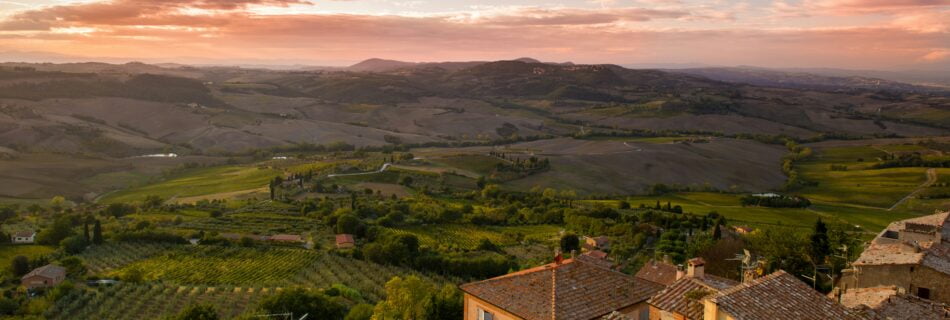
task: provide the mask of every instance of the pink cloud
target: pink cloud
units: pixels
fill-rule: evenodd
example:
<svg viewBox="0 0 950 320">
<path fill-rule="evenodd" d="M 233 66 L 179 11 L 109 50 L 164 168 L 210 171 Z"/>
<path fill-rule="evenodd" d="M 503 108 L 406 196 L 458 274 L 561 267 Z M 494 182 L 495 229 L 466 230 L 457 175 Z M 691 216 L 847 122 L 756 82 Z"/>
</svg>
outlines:
<svg viewBox="0 0 950 320">
<path fill-rule="evenodd" d="M 254 15 L 246 9 L 252 5 L 293 5 L 307 2 L 292 0 L 168 0 L 162 1 L 118 0 L 111 2 L 49 7 L 17 14 L 0 23 L 0 47 L 29 51 L 43 51 L 111 57 L 134 57 L 144 59 L 169 59 L 173 57 L 212 57 L 226 61 L 279 58 L 300 61 L 353 61 L 371 57 L 379 57 L 419 61 L 499 59 L 528 56 L 554 61 L 572 61 L 584 63 L 679 62 L 702 62 L 711 64 L 781 66 L 827 66 L 865 68 L 887 67 L 913 61 L 930 61 L 947 58 L 945 45 L 950 42 L 947 11 L 915 11 L 901 15 L 889 23 L 859 27 L 828 27 L 800 26 L 771 29 L 733 27 L 728 20 L 737 18 L 727 11 L 704 8 L 671 7 L 667 9 L 621 8 L 612 9 L 546 8 L 521 8 L 482 15 L 436 14 L 418 17 L 393 15 L 315 14 Z M 689 23 L 726 23 L 708 28 L 669 27 L 664 22 Z M 878 1 L 836 1 L 850 6 L 862 2 L 867 8 L 881 6 Z M 92 30 L 79 34 L 55 32 L 70 27 Z M 926 6 L 925 1 L 896 1 L 903 6 Z M 208 10 L 188 15 L 186 8 Z"/>
</svg>

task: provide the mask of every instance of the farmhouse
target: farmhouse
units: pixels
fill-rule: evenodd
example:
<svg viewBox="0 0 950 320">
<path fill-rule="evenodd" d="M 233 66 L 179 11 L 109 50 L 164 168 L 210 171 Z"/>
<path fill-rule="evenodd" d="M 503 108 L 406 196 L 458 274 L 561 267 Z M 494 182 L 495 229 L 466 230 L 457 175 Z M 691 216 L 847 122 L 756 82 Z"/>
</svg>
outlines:
<svg viewBox="0 0 950 320">
<path fill-rule="evenodd" d="M 702 299 L 716 294 L 725 289 L 738 285 L 738 282 L 728 279 L 706 274 L 704 272 L 705 263 L 702 258 L 689 259 L 687 272 L 677 272 L 677 280 L 646 302 L 650 305 L 650 319 L 677 319 L 700 320 L 704 319 L 704 307 Z"/>
<path fill-rule="evenodd" d="M 11 242 L 15 244 L 31 244 L 35 242 L 36 232 L 32 231 L 16 231 L 11 237 Z"/>
<path fill-rule="evenodd" d="M 21 278 L 21 284 L 29 289 L 52 287 L 60 283 L 65 279 L 66 269 L 62 267 L 53 265 L 46 265 L 35 269 L 22 277 Z"/>
<path fill-rule="evenodd" d="M 578 320 L 598 319 L 616 312 L 634 320 L 646 320 L 649 316 L 649 309 L 645 301 L 663 288 L 661 285 L 632 277 L 605 267 L 595 258 L 583 254 L 572 259 L 568 259 L 490 279 L 461 285 L 461 289 L 464 293 L 464 320 L 560 320 L 565 319 Z"/>
<path fill-rule="evenodd" d="M 893 222 L 874 239 L 853 264 L 853 269 L 845 270 L 838 284 L 838 290 L 844 295 L 850 290 L 861 288 L 888 287 L 895 287 L 922 298 L 950 304 L 950 224 L 946 223 L 950 215 L 950 210 L 926 216 Z"/>
<path fill-rule="evenodd" d="M 582 248 L 588 251 L 598 250 L 609 251 L 610 247 L 610 242 L 608 236 L 598 236 L 596 237 L 586 237 L 583 245 L 582 243 Z"/>
<path fill-rule="evenodd" d="M 336 247 L 339 249 L 349 249 L 355 247 L 355 243 L 354 238 L 352 234 L 336 234 Z"/>
</svg>

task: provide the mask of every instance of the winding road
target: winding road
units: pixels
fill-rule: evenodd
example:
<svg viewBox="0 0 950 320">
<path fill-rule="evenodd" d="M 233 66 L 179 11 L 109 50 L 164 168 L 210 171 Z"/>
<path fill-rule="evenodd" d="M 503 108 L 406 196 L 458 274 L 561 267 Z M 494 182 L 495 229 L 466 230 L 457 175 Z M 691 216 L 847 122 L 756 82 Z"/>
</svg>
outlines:
<svg viewBox="0 0 950 320">
<path fill-rule="evenodd" d="M 936 182 L 938 178 L 936 169 L 930 167 L 926 172 L 927 180 L 915 190 L 894 204 L 894 205 L 886 210 L 891 211 L 907 200 L 914 196 L 920 192 L 925 188 L 930 186 Z"/>
<path fill-rule="evenodd" d="M 381 173 L 387 170 L 391 167 L 391 163 L 384 163 L 380 169 L 376 171 L 366 172 L 357 173 L 341 174 L 330 174 L 326 177 L 331 178 L 337 177 L 352 176 L 365 175 Z"/>
</svg>

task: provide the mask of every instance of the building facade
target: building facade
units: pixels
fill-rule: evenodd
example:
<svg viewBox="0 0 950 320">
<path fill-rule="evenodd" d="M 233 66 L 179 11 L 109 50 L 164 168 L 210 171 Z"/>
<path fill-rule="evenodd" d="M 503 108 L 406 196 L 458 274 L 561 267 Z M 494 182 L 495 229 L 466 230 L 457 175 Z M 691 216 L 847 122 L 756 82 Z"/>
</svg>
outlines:
<svg viewBox="0 0 950 320">
<path fill-rule="evenodd" d="M 935 214 L 891 223 L 885 230 L 881 231 L 853 264 L 852 268 L 845 271 L 837 286 L 838 291 L 842 294 L 855 289 L 886 287 L 900 288 L 904 292 L 926 299 L 944 303 L 950 303 L 950 223 L 946 223 L 950 216 L 950 212 L 940 212 Z"/>
</svg>

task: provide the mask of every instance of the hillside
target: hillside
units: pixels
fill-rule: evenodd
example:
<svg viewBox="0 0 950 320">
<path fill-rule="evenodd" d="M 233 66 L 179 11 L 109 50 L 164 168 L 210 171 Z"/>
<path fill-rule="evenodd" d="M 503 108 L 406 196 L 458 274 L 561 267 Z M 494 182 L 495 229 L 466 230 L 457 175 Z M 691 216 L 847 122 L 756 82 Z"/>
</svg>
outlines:
<svg viewBox="0 0 950 320">
<path fill-rule="evenodd" d="M 613 65 L 583 65 L 544 63 L 529 59 L 487 62 L 403 63 L 376 59 L 343 71 L 282 71 L 220 67 L 199 68 L 176 65 L 155 66 L 138 63 L 115 65 L 96 63 L 64 64 L 3 64 L 0 68 L 0 147 L 8 168 L 16 168 L 33 154 L 59 153 L 62 162 L 75 157 L 95 169 L 63 172 L 71 181 L 58 187 L 56 176 L 7 174 L 3 181 L 31 184 L 29 188 L 4 192 L 2 196 L 30 198 L 60 193 L 80 196 L 88 192 L 102 193 L 118 186 L 113 177 L 131 174 L 147 179 L 161 171 L 152 167 L 130 167 L 127 159 L 145 154 L 174 152 L 183 157 L 210 156 L 220 162 L 229 156 L 248 155 L 268 149 L 320 145 L 394 147 L 399 145 L 443 147 L 498 144 L 549 138 L 615 136 L 637 137 L 706 135 L 781 143 L 781 136 L 807 141 L 837 138 L 944 136 L 950 131 L 950 104 L 943 93 L 866 90 L 859 87 L 846 91 L 800 88 L 772 83 L 738 85 L 691 75 L 655 70 L 632 70 Z M 636 155 L 563 154 L 551 157 L 555 167 L 572 167 L 583 161 L 600 165 L 582 182 L 556 170 L 521 182 L 523 186 L 561 182 L 589 192 L 611 192 L 611 188 L 637 193 L 653 183 L 702 184 L 707 182 L 721 189 L 738 183 L 743 190 L 763 190 L 781 184 L 781 177 L 768 168 L 757 181 L 733 176 L 697 176 L 676 168 L 694 166 L 700 159 L 668 162 L 675 165 L 608 187 L 592 187 L 598 172 L 626 172 L 613 164 L 644 161 Z M 716 155 L 733 148 L 719 142 L 690 148 L 707 148 Z M 737 166 L 727 157 L 714 169 L 727 173 Z M 661 153 L 692 154 L 681 146 L 663 146 Z M 171 161 L 158 167 L 169 168 L 189 161 Z M 759 165 L 772 166 L 774 161 L 763 158 Z M 364 67 L 368 70 L 381 67 L 372 72 L 353 71 Z"/>
</svg>

